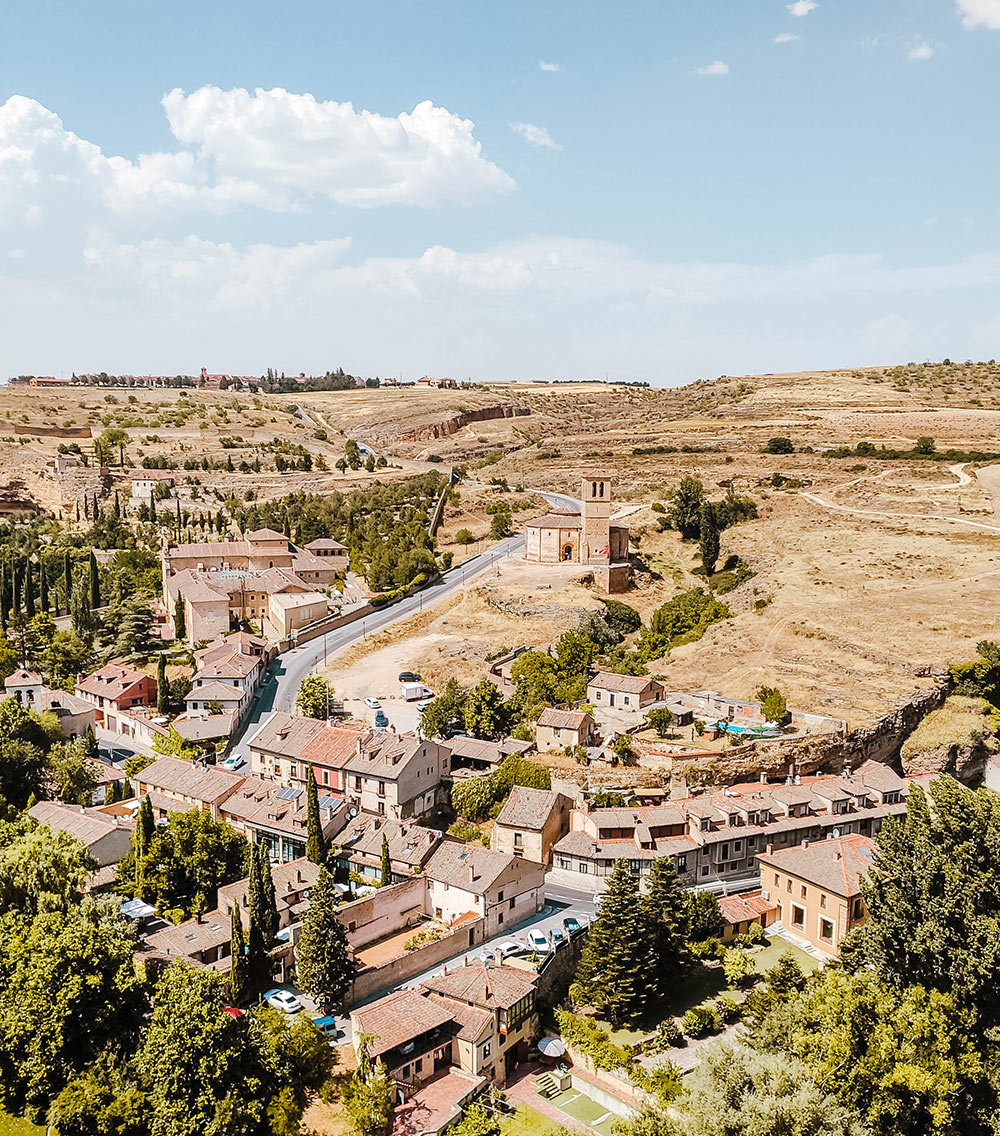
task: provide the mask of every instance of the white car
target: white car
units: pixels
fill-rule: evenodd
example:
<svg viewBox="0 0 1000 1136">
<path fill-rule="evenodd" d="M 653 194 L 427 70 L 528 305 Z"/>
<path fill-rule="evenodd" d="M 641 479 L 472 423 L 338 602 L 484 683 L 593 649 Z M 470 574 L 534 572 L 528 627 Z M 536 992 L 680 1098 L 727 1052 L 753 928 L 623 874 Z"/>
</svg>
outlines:
<svg viewBox="0 0 1000 1136">
<path fill-rule="evenodd" d="M 426 698 L 417 702 L 416 705 L 417 710 L 422 713 L 428 708 L 434 700 L 433 698 Z"/>
<path fill-rule="evenodd" d="M 365 706 L 371 709 L 381 709 L 381 704 L 378 698 L 370 696 L 363 698 L 363 702 Z"/>
<path fill-rule="evenodd" d="M 237 754 L 233 754 L 228 757 L 220 764 L 220 768 L 229 771 L 234 771 L 243 767 L 246 763 L 246 759 L 241 755 Z"/>
<path fill-rule="evenodd" d="M 298 997 L 288 991 L 276 988 L 266 992 L 263 997 L 267 1004 L 271 1007 L 292 1014 L 299 1012 L 304 1008 Z"/>
<path fill-rule="evenodd" d="M 545 933 L 537 929 L 532 929 L 527 932 L 526 939 L 529 947 L 536 953 L 546 953 L 551 949 L 548 938 Z"/>
</svg>

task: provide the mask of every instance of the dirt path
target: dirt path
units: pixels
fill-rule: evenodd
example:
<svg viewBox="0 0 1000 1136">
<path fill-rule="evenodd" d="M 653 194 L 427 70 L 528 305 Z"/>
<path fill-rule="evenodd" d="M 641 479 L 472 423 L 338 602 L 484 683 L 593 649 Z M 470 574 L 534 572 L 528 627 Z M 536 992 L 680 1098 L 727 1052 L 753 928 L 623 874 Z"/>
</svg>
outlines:
<svg viewBox="0 0 1000 1136">
<path fill-rule="evenodd" d="M 831 511 L 860 516 L 879 517 L 896 520 L 905 519 L 912 519 L 927 522 L 941 522 L 961 525 L 983 531 L 1000 533 L 1000 526 L 954 517 L 863 509 L 858 509 L 828 501 L 816 494 L 801 491 L 799 496 Z M 846 487 L 854 482 L 834 488 L 839 489 Z M 996 512 L 996 495 L 994 499 Z M 1000 490 L 1000 481 L 997 488 Z"/>
<path fill-rule="evenodd" d="M 990 465 L 976 470 L 976 478 L 987 492 L 991 494 L 993 501 L 994 513 L 1000 516 L 1000 465 Z"/>
</svg>

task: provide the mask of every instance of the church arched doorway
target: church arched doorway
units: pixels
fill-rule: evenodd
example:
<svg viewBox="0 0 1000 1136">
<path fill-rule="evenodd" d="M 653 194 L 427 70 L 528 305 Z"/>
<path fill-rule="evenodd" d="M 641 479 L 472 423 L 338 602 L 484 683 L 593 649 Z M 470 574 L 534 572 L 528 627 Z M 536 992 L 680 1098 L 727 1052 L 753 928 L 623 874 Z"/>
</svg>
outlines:
<svg viewBox="0 0 1000 1136">
<path fill-rule="evenodd" d="M 573 558 L 573 548 L 571 544 L 567 544 L 563 547 L 562 554 L 562 561 L 571 561 Z"/>
</svg>

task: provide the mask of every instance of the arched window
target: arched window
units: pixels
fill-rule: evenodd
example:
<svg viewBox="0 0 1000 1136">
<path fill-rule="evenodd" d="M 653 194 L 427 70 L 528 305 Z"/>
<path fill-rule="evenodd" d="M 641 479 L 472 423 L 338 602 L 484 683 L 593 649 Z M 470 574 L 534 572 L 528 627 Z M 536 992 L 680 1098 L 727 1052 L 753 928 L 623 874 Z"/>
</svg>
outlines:
<svg viewBox="0 0 1000 1136">
<path fill-rule="evenodd" d="M 596 481 L 592 485 L 592 497 L 596 497 L 598 492 L 597 485 Z"/>
<path fill-rule="evenodd" d="M 605 483 L 601 481 L 599 488 L 599 496 L 603 498 L 605 490 Z"/>
</svg>

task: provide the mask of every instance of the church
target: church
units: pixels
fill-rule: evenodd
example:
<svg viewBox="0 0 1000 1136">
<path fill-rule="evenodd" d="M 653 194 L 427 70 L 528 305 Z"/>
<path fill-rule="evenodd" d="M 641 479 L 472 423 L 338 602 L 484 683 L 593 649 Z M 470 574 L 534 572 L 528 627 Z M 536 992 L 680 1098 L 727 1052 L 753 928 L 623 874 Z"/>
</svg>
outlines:
<svg viewBox="0 0 1000 1136">
<path fill-rule="evenodd" d="M 632 575 L 629 560 L 629 526 L 611 522 L 611 476 L 597 473 L 583 476 L 581 491 L 582 512 L 556 510 L 527 522 L 525 528 L 524 559 L 540 563 L 572 562 L 584 565 L 593 572 L 595 584 L 607 593 L 619 593 L 627 590 Z"/>
</svg>

